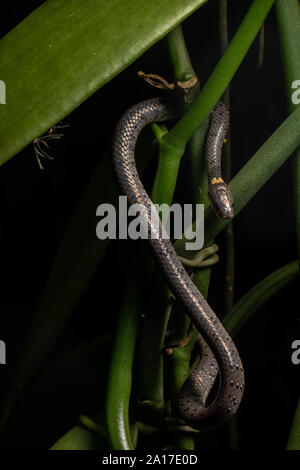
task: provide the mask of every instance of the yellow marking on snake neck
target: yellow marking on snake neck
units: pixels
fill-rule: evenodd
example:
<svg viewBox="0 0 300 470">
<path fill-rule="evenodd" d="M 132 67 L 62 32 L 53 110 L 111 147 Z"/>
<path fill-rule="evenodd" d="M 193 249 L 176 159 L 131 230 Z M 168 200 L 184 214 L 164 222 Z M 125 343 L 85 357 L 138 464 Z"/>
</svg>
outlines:
<svg viewBox="0 0 300 470">
<path fill-rule="evenodd" d="M 212 177 L 211 184 L 213 184 L 213 185 L 218 183 L 222 183 L 224 182 L 222 178 L 218 178 L 218 179 L 214 177 L 213 179 Z"/>
</svg>

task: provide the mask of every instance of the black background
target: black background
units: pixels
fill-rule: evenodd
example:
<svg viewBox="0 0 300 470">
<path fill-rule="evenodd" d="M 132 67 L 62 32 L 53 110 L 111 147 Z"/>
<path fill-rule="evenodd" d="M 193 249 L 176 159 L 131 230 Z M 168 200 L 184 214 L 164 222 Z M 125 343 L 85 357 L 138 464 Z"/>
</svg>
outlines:
<svg viewBox="0 0 300 470">
<path fill-rule="evenodd" d="M 133 103 L 157 95 L 156 91 L 137 77 L 138 69 L 167 76 L 168 72 L 163 46 L 160 42 L 126 70 L 90 98 L 67 118 L 71 126 L 65 130 L 65 138 L 50 147 L 54 161 L 45 161 L 45 171 L 40 171 L 31 144 L 0 169 L 0 194 L 1 204 L 0 249 L 1 257 L 0 338 L 7 343 L 8 364 L 0 369 L 1 387 L 0 392 L 3 396 L 19 350 L 48 275 L 53 258 L 67 223 L 103 151 L 111 144 L 114 127 L 120 115 Z M 256 314 L 239 335 L 237 342 L 246 371 L 247 383 L 246 395 L 239 416 L 241 448 L 284 447 L 299 394 L 296 384 L 299 368 L 291 363 L 291 343 L 300 337 L 297 285 L 294 284 L 278 295 Z M 293 199 L 291 162 L 287 161 L 235 219 L 236 273 L 235 295 L 237 300 L 250 288 L 271 272 L 296 258 L 296 244 Z M 231 121 L 233 176 L 238 171 L 287 116 L 285 90 L 274 10 L 266 21 L 264 62 L 261 69 L 257 70 L 258 41 L 254 43 L 231 83 Z M 111 332 L 117 315 L 120 298 L 113 284 L 113 277 L 118 268 L 114 257 L 117 241 L 111 249 L 104 266 L 100 267 L 53 352 L 53 358 L 71 346 L 93 337 Z M 205 83 L 219 59 L 217 14 L 219 2 L 211 0 L 183 23 L 184 33 L 193 64 L 201 84 Z M 4 35 L 43 2 L 39 1 L 16 2 L 11 0 L 5 7 L 1 5 L 0 34 Z M 209 302 L 218 311 L 222 311 L 223 290 L 223 267 L 221 262 L 213 271 Z M 230 38 L 238 27 L 251 2 L 231 0 L 229 4 Z M 105 319 L 97 314 L 97 310 L 105 302 L 109 313 Z M 189 196 L 189 184 L 186 180 L 181 194 Z M 47 442 L 34 443 L 28 443 L 27 447 L 48 446 Z M 17 446 L 22 447 L 21 439 L 16 438 Z"/>
</svg>

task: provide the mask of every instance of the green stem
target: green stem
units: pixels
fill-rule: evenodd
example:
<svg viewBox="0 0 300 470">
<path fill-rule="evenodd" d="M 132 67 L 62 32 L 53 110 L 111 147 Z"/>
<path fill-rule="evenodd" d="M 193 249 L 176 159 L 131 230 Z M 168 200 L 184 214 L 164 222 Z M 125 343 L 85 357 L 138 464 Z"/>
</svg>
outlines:
<svg viewBox="0 0 300 470">
<path fill-rule="evenodd" d="M 173 354 L 169 356 L 167 362 L 170 373 L 170 390 L 171 388 L 170 396 L 172 401 L 173 409 L 176 409 L 178 394 L 183 384 L 190 374 L 190 358 L 196 339 L 198 331 L 194 329 L 192 334 L 187 344 L 183 347 L 173 349 Z M 211 271 L 210 267 L 196 271 L 193 281 L 205 298 L 207 297 L 209 285 Z"/>
<path fill-rule="evenodd" d="M 189 80 L 192 78 L 196 77 L 196 75 L 191 62 L 184 38 L 181 24 L 179 25 L 167 35 L 165 39 L 166 43 L 166 47 L 169 58 L 169 62 L 172 67 L 172 73 L 173 77 L 176 82 Z M 199 92 L 199 86 L 198 89 Z"/>
<path fill-rule="evenodd" d="M 283 64 L 286 83 L 286 90 L 289 112 L 291 112 L 298 106 L 292 101 L 291 96 L 293 91 L 292 86 L 293 80 L 300 80 L 300 50 L 299 46 L 300 38 L 300 6 L 298 0 L 277 0 L 276 4 L 276 8 Z M 298 255 L 300 260 L 300 148 L 295 153 L 292 160 L 295 213 L 297 237 Z"/>
<path fill-rule="evenodd" d="M 261 28 L 259 33 L 258 46 L 258 51 L 257 66 L 257 70 L 258 70 L 262 67 L 264 58 L 264 54 L 265 38 L 265 30 L 264 23 Z"/>
<path fill-rule="evenodd" d="M 159 300 L 155 309 L 152 305 L 152 313 L 146 317 L 140 352 L 140 358 L 144 358 L 141 371 L 146 369 L 148 373 L 141 373 L 140 396 L 146 406 L 149 401 L 150 408 L 156 405 L 160 410 L 163 400 L 162 343 L 164 339 L 170 312 L 170 305 L 167 299 L 170 295 L 164 284 L 160 289 Z M 165 158 L 163 138 L 166 133 L 155 125 L 154 129 L 160 148 L 159 162 L 152 193 L 152 200 L 156 203 L 164 203 L 171 204 L 178 173 L 180 159 L 175 159 L 169 153 L 169 158 Z M 173 77 L 176 82 L 192 79 L 195 75 L 184 40 L 181 25 L 172 31 L 166 38 L 166 44 L 170 62 L 172 67 Z M 178 377 L 181 386 L 187 374 L 186 370 L 181 369 L 189 369 L 189 360 L 192 342 L 190 342 L 189 347 L 179 351 L 175 350 L 172 363 L 174 373 L 170 374 L 177 384 Z M 186 315 L 180 314 L 176 320 L 176 335 L 182 339 L 187 333 L 190 322 Z M 200 86 L 196 85 L 191 91 L 188 99 L 193 99 Z M 201 135 L 201 140 L 197 139 L 196 143 L 201 142 L 202 147 L 205 135 Z M 200 146 L 196 145 L 194 149 L 198 152 Z M 196 156 L 199 158 L 200 153 Z"/>
<path fill-rule="evenodd" d="M 171 308 L 169 292 L 160 274 L 155 271 L 155 276 L 152 277 L 156 280 L 151 290 L 152 293 L 146 315 L 142 325 L 141 340 L 139 344 L 138 367 L 139 398 L 141 407 L 140 412 L 145 416 L 151 416 L 155 410 L 155 415 L 161 415 L 164 405 L 163 370 L 163 357 L 162 353 L 163 349 L 166 330 Z"/>
<path fill-rule="evenodd" d="M 300 399 L 299 399 L 293 421 L 288 440 L 286 448 L 286 450 L 300 450 Z"/>
<path fill-rule="evenodd" d="M 208 196 L 208 182 L 206 169 L 205 154 L 205 139 L 209 124 L 209 119 L 206 119 L 196 132 L 189 142 L 187 150 L 188 158 L 190 165 L 192 191 L 193 193 L 193 200 L 195 204 L 204 204 L 207 208 L 210 204 Z"/>
<path fill-rule="evenodd" d="M 195 448 L 194 437 L 184 434 L 182 436 L 177 439 L 176 438 L 175 447 L 178 449 L 195 450 Z"/>
<path fill-rule="evenodd" d="M 198 97 L 185 114 L 168 134 L 163 138 L 166 150 L 174 151 L 174 155 L 182 154 L 187 143 L 212 110 L 219 99 L 224 92 L 242 61 L 270 10 L 275 0 L 254 0 L 249 10 L 227 49 L 200 93 Z"/>
<path fill-rule="evenodd" d="M 165 335 L 170 313 L 169 292 L 160 275 L 159 276 L 153 286 L 154 295 L 142 327 L 141 338 L 139 345 L 138 366 L 139 372 L 139 388 L 138 393 L 141 404 L 140 410 L 144 417 L 149 417 L 153 422 L 160 416 L 164 407 L 163 366 L 163 357 L 162 353 Z M 172 196 L 168 191 L 169 186 L 164 184 L 161 178 L 161 147 L 162 137 L 165 131 L 161 129 L 158 125 L 153 126 L 159 147 L 159 161 L 151 196 L 152 201 L 159 204 L 164 203 L 171 204 L 172 200 Z M 176 183 L 178 171 L 178 167 L 171 171 L 172 178 L 175 178 L 174 187 Z"/>
<path fill-rule="evenodd" d="M 194 328 L 193 332 L 185 346 L 172 349 L 172 354 L 166 357 L 166 367 L 168 371 L 168 378 L 169 376 L 168 385 L 168 395 L 171 402 L 172 410 L 172 415 L 178 414 L 177 406 L 178 400 L 178 394 L 183 384 L 190 374 L 190 357 L 196 340 L 197 332 Z"/>
<path fill-rule="evenodd" d="M 79 418 L 79 422 L 86 428 L 92 431 L 97 434 L 103 438 L 107 438 L 106 437 L 105 429 L 95 421 L 85 415 L 80 415 Z"/>
<path fill-rule="evenodd" d="M 207 177 L 205 167 L 205 160 L 204 151 L 205 137 L 208 126 L 208 119 L 196 130 L 189 143 L 187 156 L 191 165 L 191 177 L 193 189 L 193 199 L 195 203 L 202 203 L 209 204 L 207 186 Z M 190 357 L 196 338 L 196 332 L 195 330 L 184 347 L 174 348 L 171 356 L 166 357 L 166 362 L 169 380 L 169 397 L 171 401 L 172 409 L 172 413 L 176 413 L 178 393 L 190 372 Z M 193 78 L 197 78 L 196 74 L 192 66 L 185 42 L 181 26 L 173 31 L 168 37 L 167 44 L 169 59 L 172 69 L 174 78 L 176 82 L 186 80 Z M 162 141 L 161 150 L 162 148 L 161 157 L 162 166 L 160 172 L 161 184 L 163 184 L 167 177 L 175 171 L 173 165 L 178 165 L 176 168 L 177 173 L 181 156 L 178 155 L 177 159 L 165 152 L 164 143 Z M 190 320 L 182 309 L 177 309 L 175 318 L 173 318 L 175 334 L 178 340 L 184 341 L 187 336 L 190 325 Z M 200 88 L 198 80 L 196 84 L 191 90 L 185 98 L 187 109 L 198 96 Z M 172 201 L 173 194 L 175 186 L 169 185 L 169 200 Z M 210 273 L 210 269 L 204 269 L 205 276 Z M 193 442 L 193 437 L 188 437 L 190 443 Z"/>
<path fill-rule="evenodd" d="M 227 11 L 228 9 L 227 0 L 220 0 L 219 11 L 219 31 L 220 37 L 221 55 L 223 55 L 226 51 L 228 47 L 229 43 L 228 32 L 228 15 Z"/>
<path fill-rule="evenodd" d="M 254 0 L 254 1 L 226 51 L 195 101 L 188 109 L 184 115 L 177 123 L 170 132 L 162 137 L 160 141 L 160 157 L 158 169 L 158 180 L 164 183 L 163 186 L 154 185 L 153 196 L 157 202 L 164 200 L 162 196 L 166 195 L 166 202 L 171 203 L 174 193 L 179 165 L 186 146 L 188 142 L 209 115 L 217 102 L 225 90 L 243 59 L 267 15 L 275 0 Z"/>
<path fill-rule="evenodd" d="M 208 119 L 197 131 L 190 141 L 188 149 L 188 156 L 191 163 L 192 171 L 191 179 L 192 179 L 194 202 L 200 204 L 204 204 L 207 208 L 209 205 L 207 175 L 205 165 L 204 145 L 206 132 L 208 125 Z M 196 338 L 196 329 L 184 348 L 175 348 L 172 355 L 168 359 L 168 363 L 170 371 L 170 393 L 173 409 L 176 409 L 176 404 L 179 392 L 184 382 L 188 377 L 190 373 L 190 357 Z M 202 268 L 195 271 L 193 281 L 200 291 L 206 297 L 208 292 L 211 270 L 211 268 Z M 185 336 L 190 323 L 189 318 L 185 315 L 186 322 L 182 322 L 182 327 L 178 326 L 180 319 L 179 317 L 176 323 L 179 336 L 182 338 Z"/>
<path fill-rule="evenodd" d="M 110 369 L 108 379 L 106 403 L 106 423 L 108 439 L 112 450 L 130 450 L 134 449 L 131 436 L 129 418 L 129 407 L 131 392 L 134 354 L 138 336 L 139 323 L 143 299 L 148 281 L 147 275 L 148 271 L 143 264 L 143 258 L 139 252 L 136 261 L 133 265 L 131 272 L 131 278 L 123 300 L 120 316 L 116 329 L 110 364 Z"/>
<path fill-rule="evenodd" d="M 172 203 L 173 196 L 176 184 L 177 178 L 180 162 L 181 154 L 180 158 L 176 157 L 172 152 L 166 151 L 166 147 L 164 143 L 163 137 L 158 141 L 159 145 L 159 158 L 158 165 L 152 191 L 152 201 L 156 204 L 166 203 L 170 206 Z"/>
<path fill-rule="evenodd" d="M 112 450 L 130 450 L 134 449 L 131 438 L 129 420 L 129 406 L 132 378 L 132 367 L 137 334 L 139 311 L 140 305 L 135 305 L 135 298 L 130 299 L 126 297 L 122 309 L 115 336 L 115 341 L 111 359 L 111 366 L 108 381 L 106 408 L 106 423 L 108 438 Z"/>
<path fill-rule="evenodd" d="M 139 396 L 143 406 L 144 413 L 147 412 L 147 407 L 154 408 L 156 412 L 161 412 L 164 403 L 163 388 L 163 358 L 162 353 L 166 329 L 170 313 L 170 294 L 165 284 L 159 275 L 158 282 L 155 283 L 153 301 L 144 322 L 139 351 L 139 362 L 140 366 L 139 383 Z M 153 127 L 159 146 L 159 161 L 151 196 L 152 201 L 159 204 L 164 203 L 171 205 L 173 196 L 173 189 L 176 184 L 180 160 L 174 160 L 172 155 L 165 159 L 163 153 L 163 138 L 166 132 L 162 126 L 154 125 Z M 189 57 L 180 25 L 171 31 L 165 40 L 169 60 L 172 66 L 173 77 L 176 82 L 187 80 L 195 76 Z"/>
<path fill-rule="evenodd" d="M 233 306 L 234 302 L 234 285 L 235 263 L 234 238 L 233 224 L 231 220 L 225 229 L 225 281 L 225 310 L 224 308 L 225 313 L 229 312 Z"/>
</svg>

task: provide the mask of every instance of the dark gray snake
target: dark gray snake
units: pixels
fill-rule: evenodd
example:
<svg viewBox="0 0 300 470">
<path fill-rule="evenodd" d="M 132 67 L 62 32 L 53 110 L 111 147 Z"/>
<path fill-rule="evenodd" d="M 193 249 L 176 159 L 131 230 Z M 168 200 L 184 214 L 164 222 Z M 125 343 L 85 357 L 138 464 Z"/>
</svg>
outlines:
<svg viewBox="0 0 300 470">
<path fill-rule="evenodd" d="M 130 204 L 140 204 L 140 219 L 144 220 L 153 254 L 161 270 L 170 289 L 177 299 L 181 301 L 191 320 L 201 335 L 199 339 L 202 350 L 202 356 L 200 362 L 182 387 L 179 398 L 179 410 L 184 420 L 192 427 L 198 429 L 214 426 L 234 415 L 240 405 L 244 388 L 244 374 L 240 357 L 232 340 L 202 295 L 194 284 L 178 258 L 170 240 L 161 237 L 163 228 L 153 204 L 140 181 L 135 162 L 135 147 L 138 136 L 143 127 L 147 124 L 174 118 L 172 107 L 157 97 L 132 106 L 123 116 L 117 126 L 113 144 L 113 158 L 115 170 L 121 192 L 127 196 Z M 223 218 L 233 217 L 232 201 L 229 189 L 223 181 L 220 171 L 222 146 L 229 122 L 228 111 L 220 101 L 212 113 L 206 149 L 210 199 L 217 213 Z M 214 400 L 206 406 L 207 398 L 216 378 L 219 373 L 219 387 Z"/>
</svg>

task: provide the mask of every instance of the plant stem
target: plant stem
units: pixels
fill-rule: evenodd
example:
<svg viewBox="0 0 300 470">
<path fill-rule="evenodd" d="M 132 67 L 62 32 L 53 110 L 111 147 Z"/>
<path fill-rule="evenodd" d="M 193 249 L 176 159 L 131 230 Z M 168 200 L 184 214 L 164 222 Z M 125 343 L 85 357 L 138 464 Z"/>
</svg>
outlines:
<svg viewBox="0 0 300 470">
<path fill-rule="evenodd" d="M 152 199 L 154 203 L 165 203 L 171 205 L 176 184 L 180 161 L 182 155 L 178 155 L 177 159 L 172 150 L 168 151 L 168 145 L 165 145 L 164 138 L 168 133 L 161 133 L 160 138 L 157 134 L 159 145 L 159 161 L 156 175 L 152 191 Z M 180 81 L 186 81 L 196 77 L 196 75 L 191 63 L 184 38 L 181 25 L 179 25 L 166 36 L 165 40 L 166 50 L 172 70 L 173 80 L 177 83 Z M 193 101 L 200 91 L 198 81 L 195 86 L 189 90 L 189 100 Z"/>
<path fill-rule="evenodd" d="M 144 404 L 144 410 L 146 405 L 155 406 L 157 412 L 163 405 L 163 363 L 162 348 L 170 312 L 170 293 L 164 283 L 158 289 L 159 294 L 155 293 L 156 305 L 152 305 L 149 314 L 145 319 L 139 357 L 142 364 L 139 389 L 140 397 Z M 164 145 L 163 141 L 164 131 L 160 132 L 155 125 L 154 129 L 159 145 L 159 161 L 151 197 L 154 203 L 166 203 L 171 206 L 179 168 L 180 159 L 175 160 L 173 154 L 164 153 Z M 166 47 L 172 69 L 173 77 L 175 82 L 189 80 L 195 76 L 185 43 L 181 26 L 177 26 L 166 38 Z M 185 349 L 184 356 L 175 349 L 172 358 L 172 371 L 170 375 L 176 383 L 179 376 L 180 387 L 186 377 L 186 371 L 181 368 L 189 369 L 189 362 L 190 350 Z M 175 324 L 176 335 L 181 339 L 186 335 L 190 322 L 186 315 L 181 312 L 175 312 L 178 313 Z M 198 93 L 199 85 L 195 85 L 188 98 L 192 99 Z"/>
<path fill-rule="evenodd" d="M 292 86 L 293 80 L 300 80 L 300 51 L 299 47 L 300 37 L 300 6 L 298 0 L 277 0 L 276 4 L 276 8 L 279 33 L 286 85 L 286 92 L 289 112 L 291 112 L 298 106 L 292 101 L 291 96 L 293 91 Z M 298 255 L 300 260 L 300 147 L 294 154 L 292 163 L 294 195 L 295 213 L 297 237 Z"/>
<path fill-rule="evenodd" d="M 123 301 L 119 320 L 117 324 L 112 351 L 108 380 L 105 412 L 107 432 L 107 436 L 112 450 L 130 450 L 134 449 L 131 436 L 129 418 L 129 406 L 131 394 L 134 355 L 138 336 L 142 304 L 146 288 L 148 284 L 148 275 L 149 271 L 143 262 L 145 258 L 138 251 L 136 258 L 131 270 L 130 280 Z"/>
<path fill-rule="evenodd" d="M 218 0 L 220 1 L 219 8 L 219 33 L 220 37 L 221 55 L 223 55 L 226 51 L 228 47 L 229 43 L 228 30 L 228 9 L 227 0 Z"/>
<path fill-rule="evenodd" d="M 208 119 L 206 119 L 202 125 L 197 129 L 190 140 L 187 152 L 187 157 L 191 165 L 193 193 L 195 203 L 203 203 L 209 206 L 207 176 L 205 166 L 205 157 L 204 153 L 205 143 L 205 138 L 208 126 Z M 171 401 L 173 414 L 177 412 L 177 404 L 178 394 L 184 382 L 190 374 L 190 357 L 196 340 L 197 332 L 194 330 L 185 346 L 173 349 L 172 355 L 166 358 L 166 362 L 169 379 L 169 396 Z M 181 26 L 179 26 L 168 36 L 167 46 L 169 59 L 176 82 L 198 77 L 192 66 L 185 42 Z M 182 309 L 177 309 L 174 321 L 175 329 L 178 340 L 184 341 L 187 336 L 190 325 L 190 320 Z M 186 108 L 188 109 L 198 96 L 200 88 L 198 80 L 196 84 L 189 92 L 189 95 L 185 97 L 186 101 Z M 200 285 L 200 280 L 204 275 L 206 289 L 203 295 L 207 296 L 210 274 L 210 269 L 199 270 L 197 275 L 196 284 Z M 164 153 L 162 145 L 162 153 L 161 158 L 166 160 L 166 153 Z M 187 438 L 193 442 L 193 437 Z"/>
<path fill-rule="evenodd" d="M 178 409 L 177 405 L 178 401 L 178 395 L 181 388 L 183 384 L 190 374 L 190 358 L 196 339 L 196 337 L 198 332 L 194 329 L 192 334 L 186 344 L 182 346 L 176 348 L 172 348 L 170 356 L 166 356 L 165 364 L 166 362 L 166 368 L 168 372 L 168 396 L 171 402 L 172 411 L 172 415 L 178 414 Z"/>
<path fill-rule="evenodd" d="M 143 324 L 142 337 L 139 347 L 139 397 L 142 405 L 141 412 L 145 415 L 161 413 L 164 405 L 163 372 L 163 347 L 165 335 L 170 313 L 170 292 L 159 274 L 152 289 L 154 293 L 151 304 Z M 166 133 L 166 129 L 162 126 L 154 125 L 153 127 L 159 146 L 159 162 L 152 190 L 151 198 L 154 203 L 171 205 L 173 197 L 173 192 L 176 184 L 180 159 L 175 160 L 172 154 L 166 159 L 163 152 L 163 137 Z M 195 76 L 184 40 L 181 26 L 179 25 L 165 37 L 167 53 L 172 67 L 173 78 L 176 82 L 188 80 Z"/>
<path fill-rule="evenodd" d="M 264 54 L 265 36 L 265 28 L 264 23 L 261 28 L 259 33 L 258 52 L 257 65 L 257 69 L 259 69 L 262 67 L 264 58 Z"/>
<path fill-rule="evenodd" d="M 185 114 L 164 138 L 166 150 L 178 149 L 175 155 L 181 152 L 182 154 L 187 143 L 212 110 L 218 100 L 224 92 L 230 81 L 241 63 L 259 30 L 271 8 L 275 0 L 254 0 L 244 19 L 233 38 L 229 46 L 201 91 L 198 97 Z"/>
<path fill-rule="evenodd" d="M 226 51 L 195 101 L 188 109 L 184 115 L 177 123 L 170 132 L 160 138 L 160 159 L 157 172 L 158 174 L 157 181 L 163 182 L 163 186 L 155 182 L 153 196 L 156 201 L 163 201 L 165 195 L 166 201 L 172 201 L 176 183 L 176 178 L 178 171 L 180 162 L 186 146 L 188 142 L 198 129 L 204 122 L 225 90 L 243 59 L 267 15 L 275 0 L 254 0 L 249 10 Z"/>
<path fill-rule="evenodd" d="M 191 436 L 187 435 L 183 435 L 177 439 L 175 444 L 176 446 L 176 448 L 190 450 L 194 450 L 195 448 L 194 438 Z"/>
<path fill-rule="evenodd" d="M 233 223 L 231 220 L 226 227 L 224 232 L 225 236 L 225 297 L 225 305 L 224 312 L 227 313 L 231 310 L 234 302 L 234 284 L 235 262 L 234 240 Z"/>
<path fill-rule="evenodd" d="M 208 207 L 210 203 L 208 196 L 208 183 L 206 167 L 205 156 L 205 139 L 209 124 L 209 119 L 206 119 L 196 132 L 189 142 L 187 149 L 188 158 L 190 165 L 191 181 L 193 197 L 193 202 L 196 204 L 204 204 L 205 207 Z"/>
<path fill-rule="evenodd" d="M 155 271 L 155 275 L 152 276 L 154 280 L 154 284 L 151 289 L 152 294 L 147 308 L 147 312 L 142 324 L 141 337 L 139 344 L 138 367 L 138 392 L 140 404 L 140 410 L 143 416 L 147 416 L 153 419 L 153 413 L 160 415 L 164 408 L 163 365 L 163 350 L 165 335 L 171 308 L 169 292 L 160 274 Z"/>
<path fill-rule="evenodd" d="M 167 52 L 172 69 L 173 78 L 176 82 L 189 80 L 192 78 L 196 77 L 196 75 L 191 62 L 184 38 L 181 24 L 175 28 L 167 35 L 165 39 Z M 196 90 L 199 92 L 199 85 Z"/>
</svg>

